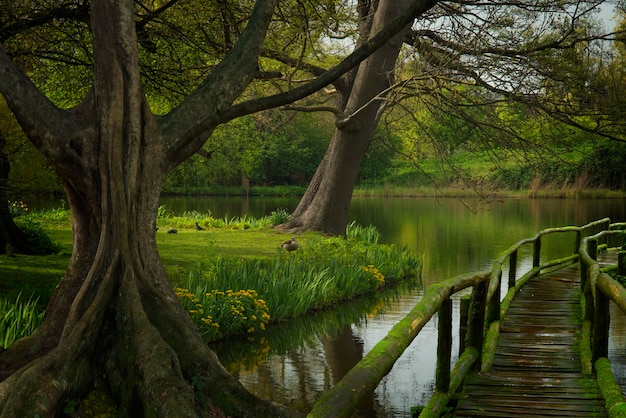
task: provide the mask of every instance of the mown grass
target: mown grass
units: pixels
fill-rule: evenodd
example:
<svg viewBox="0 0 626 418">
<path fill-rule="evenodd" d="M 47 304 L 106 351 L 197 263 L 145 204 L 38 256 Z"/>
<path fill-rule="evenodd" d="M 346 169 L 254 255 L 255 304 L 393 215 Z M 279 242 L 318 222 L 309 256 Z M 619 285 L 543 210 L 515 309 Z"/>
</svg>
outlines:
<svg viewBox="0 0 626 418">
<path fill-rule="evenodd" d="M 282 210 L 260 219 L 245 217 L 218 219 L 192 212 L 176 217 L 161 207 L 158 218 L 157 245 L 166 271 L 181 300 L 208 341 L 233 335 L 260 331 L 271 321 L 280 321 L 301 316 L 359 296 L 406 279 L 419 277 L 421 260 L 404 248 L 378 244 L 379 232 L 371 226 L 348 225 L 347 239 L 326 237 L 316 233 L 306 233 L 298 236 L 300 247 L 295 253 L 287 253 L 280 246 L 290 236 L 279 233 L 271 227 L 289 216 Z M 72 235 L 67 211 L 58 210 L 27 215 L 39 222 L 61 249 L 58 254 L 43 256 L 0 256 L 0 290 L 7 300 L 16 300 L 21 293 L 39 300 L 39 305 L 30 307 L 40 314 L 69 262 L 72 249 Z M 178 233 L 167 233 L 171 229 L 176 229 Z M 205 229 L 196 230 L 196 223 Z"/>
</svg>

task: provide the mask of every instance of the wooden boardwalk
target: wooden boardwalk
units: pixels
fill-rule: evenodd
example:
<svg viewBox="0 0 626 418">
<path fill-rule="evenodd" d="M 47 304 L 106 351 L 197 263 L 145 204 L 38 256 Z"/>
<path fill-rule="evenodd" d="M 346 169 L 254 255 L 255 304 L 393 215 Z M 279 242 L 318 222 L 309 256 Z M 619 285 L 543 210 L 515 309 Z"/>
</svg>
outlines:
<svg viewBox="0 0 626 418">
<path fill-rule="evenodd" d="M 580 283 L 578 266 L 573 266 L 529 280 L 515 298 L 502 324 L 500 338 L 492 369 L 487 373 L 474 372 L 468 376 L 462 391 L 458 396 L 456 407 L 451 417 L 507 417 L 517 416 L 540 417 L 606 417 L 607 413 L 595 377 L 581 373 L 579 349 L 580 326 Z"/>
</svg>

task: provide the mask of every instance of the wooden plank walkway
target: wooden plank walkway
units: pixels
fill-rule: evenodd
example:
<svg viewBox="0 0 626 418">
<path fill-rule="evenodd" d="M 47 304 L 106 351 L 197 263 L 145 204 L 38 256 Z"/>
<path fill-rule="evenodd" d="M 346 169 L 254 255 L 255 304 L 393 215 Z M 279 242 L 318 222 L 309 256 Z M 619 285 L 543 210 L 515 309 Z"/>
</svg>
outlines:
<svg viewBox="0 0 626 418">
<path fill-rule="evenodd" d="M 509 417 L 516 416 L 539 417 L 606 417 L 607 413 L 595 377 L 582 374 L 579 355 L 580 319 L 580 285 L 579 268 L 575 265 L 529 280 L 517 295 L 510 307 L 508 314 L 502 323 L 500 339 L 491 371 L 487 373 L 474 372 L 468 376 L 462 391 L 457 398 L 457 405 L 451 417 Z"/>
</svg>

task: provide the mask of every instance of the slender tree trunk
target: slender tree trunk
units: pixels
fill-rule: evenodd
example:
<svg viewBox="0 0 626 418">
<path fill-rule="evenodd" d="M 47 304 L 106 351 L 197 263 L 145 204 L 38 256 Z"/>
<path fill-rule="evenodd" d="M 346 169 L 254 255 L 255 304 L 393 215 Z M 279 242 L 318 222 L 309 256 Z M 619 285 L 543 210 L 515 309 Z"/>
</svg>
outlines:
<svg viewBox="0 0 626 418">
<path fill-rule="evenodd" d="M 348 212 L 361 161 L 364 157 L 379 119 L 378 114 L 382 101 L 373 99 L 384 91 L 390 85 L 396 60 L 409 27 L 406 27 L 359 65 L 356 73 L 348 79 L 347 88 L 339 93 L 337 106 L 349 119 L 340 120 L 335 129 L 330 145 L 298 206 L 292 215 L 292 220 L 279 228 L 296 232 L 310 229 L 323 231 L 333 235 L 345 235 Z M 411 1 L 380 0 L 376 9 L 367 13 L 363 10 L 361 14 L 374 16 L 371 25 L 365 23 L 360 26 L 366 33 L 361 34 L 361 38 L 367 38 L 371 33 L 375 33 L 409 6 Z"/>
</svg>

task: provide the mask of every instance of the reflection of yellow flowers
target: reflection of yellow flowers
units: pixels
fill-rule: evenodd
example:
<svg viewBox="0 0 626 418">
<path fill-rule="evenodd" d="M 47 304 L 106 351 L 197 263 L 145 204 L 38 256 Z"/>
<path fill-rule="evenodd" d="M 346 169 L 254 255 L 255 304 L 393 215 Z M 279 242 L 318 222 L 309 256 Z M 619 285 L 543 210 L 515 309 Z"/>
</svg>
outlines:
<svg viewBox="0 0 626 418">
<path fill-rule="evenodd" d="M 365 272 L 371 274 L 375 282 L 376 287 L 384 286 L 385 282 L 385 277 L 374 265 L 370 265 L 368 266 L 363 266 L 362 269 Z"/>
<path fill-rule="evenodd" d="M 259 365 L 265 362 L 269 355 L 270 351 L 269 341 L 262 336 L 255 338 L 254 334 L 249 334 L 246 343 L 245 341 L 246 353 L 245 357 L 238 355 L 234 358 L 225 358 L 225 366 L 230 373 L 235 374 L 243 370 L 252 371 Z"/>
<path fill-rule="evenodd" d="M 384 301 L 383 300 L 379 300 L 377 304 L 368 312 L 367 316 L 370 318 L 374 318 L 380 311 L 385 305 Z"/>
</svg>

